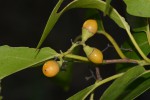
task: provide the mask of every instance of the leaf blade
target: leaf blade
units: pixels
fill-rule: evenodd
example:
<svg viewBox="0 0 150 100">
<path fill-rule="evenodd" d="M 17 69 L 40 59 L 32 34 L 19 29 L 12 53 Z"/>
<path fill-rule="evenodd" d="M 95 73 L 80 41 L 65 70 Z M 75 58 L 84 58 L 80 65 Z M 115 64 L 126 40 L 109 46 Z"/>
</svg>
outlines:
<svg viewBox="0 0 150 100">
<path fill-rule="evenodd" d="M 68 10 L 75 8 L 94 8 L 99 10 L 103 12 L 105 11 L 106 3 L 104 1 L 98 0 L 74 0 L 74 1 L 68 4 L 61 12 L 62 13 L 63 13 Z M 115 10 L 117 9 L 114 9 L 111 5 L 110 7 L 110 11 L 108 15 L 111 19 L 113 19 L 118 25 L 120 27 L 124 29 L 125 29 L 123 22 L 125 22 L 124 18 Z"/>
<path fill-rule="evenodd" d="M 60 16 L 59 12 L 58 14 L 57 12 L 60 6 L 63 1 L 64 0 L 59 0 L 55 7 L 54 8 L 51 14 L 50 15 L 45 27 L 43 33 L 42 32 L 42 37 L 41 37 L 39 42 L 36 48 L 39 49 L 37 48 L 41 48 L 40 47 L 45 40 L 49 33 L 52 29 L 59 18 Z"/>
<path fill-rule="evenodd" d="M 110 5 L 110 4 L 112 0 L 106 0 L 106 5 L 104 13 L 105 17 L 108 13 L 109 15 Z"/>
<path fill-rule="evenodd" d="M 145 55 L 148 55 L 150 52 L 150 47 L 148 42 L 146 33 L 144 32 L 137 32 L 139 33 L 134 33 L 133 36 L 138 44 L 139 44 L 139 46 Z M 137 59 L 138 60 L 143 59 L 141 57 L 135 49 L 132 43 L 130 43 L 132 42 L 128 40 L 124 42 L 122 46 L 123 49 L 125 49 L 124 53 L 126 57 L 130 58 L 131 59 Z M 127 70 L 133 66 L 133 64 L 117 64 L 116 67 L 117 72 L 123 72 Z"/>
<path fill-rule="evenodd" d="M 142 74 L 145 70 L 142 66 L 135 66 L 135 67 L 130 69 L 122 76 L 113 82 L 111 86 L 108 88 L 107 89 L 103 94 L 100 99 L 101 100 L 120 100 L 122 96 L 123 92 L 124 93 L 126 92 L 124 91 L 129 84 L 135 80 L 138 76 Z M 115 93 L 114 91 L 115 89 Z M 119 84 L 121 85 L 118 85 Z"/>
<path fill-rule="evenodd" d="M 16 72 L 24 69 L 37 64 L 49 59 L 53 58 L 57 53 L 52 49 L 47 47 L 41 49 L 38 55 L 37 54 L 36 49 L 32 48 L 24 47 L 13 47 L 5 46 L 1 46 L 0 49 L 0 79 L 1 79 L 7 76 Z"/>
<path fill-rule="evenodd" d="M 71 9 L 78 8 L 94 8 L 99 10 L 103 12 L 105 11 L 106 3 L 104 1 L 98 0 L 75 0 L 70 3 L 62 10 L 58 13 L 56 13 L 57 9 L 54 9 L 49 18 L 43 33 L 41 38 L 37 46 L 37 48 L 39 48 L 45 40 L 48 35 L 59 18 L 63 13 Z M 126 29 L 123 23 L 126 23 L 124 19 L 114 8 L 110 6 L 109 8 L 110 12 L 109 12 L 108 16 L 115 21 L 118 25 L 120 27 L 124 29 Z M 64 0 L 60 0 L 60 3 L 59 1 L 55 8 L 59 8 L 59 7 L 63 1 Z"/>
<path fill-rule="evenodd" d="M 134 16 L 127 14 L 126 13 L 127 20 L 129 24 L 130 25 L 132 30 L 135 32 L 140 32 L 144 31 L 147 35 L 148 41 L 150 46 L 150 34 L 149 25 L 148 18 Z"/>
<path fill-rule="evenodd" d="M 145 32 L 137 32 L 139 33 L 134 33 L 133 35 L 136 41 L 139 45 L 139 46 L 145 55 L 148 55 L 150 52 L 150 47 L 148 42 L 147 37 Z M 131 51 L 125 52 L 125 55 L 129 58 L 137 59 L 141 59 L 141 58 L 138 54 L 134 49 L 134 47 L 131 43 L 130 41 L 127 42 L 121 47 L 133 50 Z"/>
<path fill-rule="evenodd" d="M 149 14 L 150 10 L 149 8 L 150 6 L 150 0 L 123 0 L 127 6 L 127 12 L 132 15 L 142 17 L 150 17 L 150 12 Z"/>
<path fill-rule="evenodd" d="M 147 71 L 145 72 L 137 79 L 127 88 L 132 88 L 132 90 L 122 99 L 125 100 L 132 100 L 139 96 L 141 94 L 150 88 L 150 71 Z"/>
<path fill-rule="evenodd" d="M 88 87 L 87 87 L 74 95 L 67 99 L 68 100 L 84 100 L 91 91 L 91 88 L 92 90 L 95 86 L 96 85 L 92 85 Z"/>
</svg>

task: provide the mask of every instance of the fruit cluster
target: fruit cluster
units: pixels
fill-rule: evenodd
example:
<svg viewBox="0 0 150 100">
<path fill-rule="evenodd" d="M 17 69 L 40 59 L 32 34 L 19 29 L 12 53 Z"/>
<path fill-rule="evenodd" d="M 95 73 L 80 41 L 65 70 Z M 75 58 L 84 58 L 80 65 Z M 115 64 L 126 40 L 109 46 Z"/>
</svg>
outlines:
<svg viewBox="0 0 150 100">
<path fill-rule="evenodd" d="M 98 29 L 98 25 L 96 20 L 90 19 L 86 21 L 85 21 L 82 28 L 82 42 L 84 42 L 91 37 L 94 36 L 94 33 L 95 35 Z M 95 48 L 85 45 L 84 45 L 83 49 L 87 56 L 90 61 L 96 64 L 98 64 L 102 63 L 103 59 L 103 55 L 101 51 L 99 49 Z"/>
<path fill-rule="evenodd" d="M 83 49 L 86 55 L 90 62 L 91 61 L 93 63 L 97 64 L 101 64 L 103 61 L 103 56 L 102 52 L 98 49 L 94 47 L 91 47 L 85 44 L 85 43 L 90 37 L 94 36 L 94 33 L 95 35 L 98 29 L 98 25 L 96 20 L 90 19 L 86 21 L 85 21 L 82 27 L 82 40 L 81 42 L 83 46 Z M 53 77 L 57 75 L 60 70 L 60 67 L 61 63 L 60 65 L 57 61 L 53 60 L 49 60 L 51 61 L 47 61 L 43 66 L 43 69 L 42 70 L 45 76 L 49 77 Z"/>
</svg>

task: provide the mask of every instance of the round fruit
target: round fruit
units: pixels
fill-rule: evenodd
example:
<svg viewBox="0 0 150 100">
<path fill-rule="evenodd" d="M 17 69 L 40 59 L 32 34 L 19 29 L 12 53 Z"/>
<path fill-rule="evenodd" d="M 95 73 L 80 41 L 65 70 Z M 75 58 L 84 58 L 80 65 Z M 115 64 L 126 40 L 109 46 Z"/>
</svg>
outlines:
<svg viewBox="0 0 150 100">
<path fill-rule="evenodd" d="M 83 28 L 87 29 L 89 32 L 95 34 L 96 33 L 98 28 L 97 21 L 92 19 L 88 19 L 90 20 L 85 21 L 83 25 Z"/>
<path fill-rule="evenodd" d="M 59 71 L 60 70 L 59 65 L 56 61 L 52 60 L 48 61 L 43 65 L 43 66 L 42 70 L 44 75 L 48 77 L 52 77 L 56 76 L 56 75 Z"/>
<path fill-rule="evenodd" d="M 82 27 L 82 41 L 84 41 L 84 42 L 89 38 L 93 36 L 97 31 L 98 28 L 97 21 L 92 19 L 88 19 L 90 20 L 85 21 Z"/>
<path fill-rule="evenodd" d="M 90 47 L 88 46 L 86 46 L 83 48 L 87 56 L 90 61 L 96 64 L 101 64 L 103 61 L 103 55 L 101 51 L 99 49 Z"/>
</svg>

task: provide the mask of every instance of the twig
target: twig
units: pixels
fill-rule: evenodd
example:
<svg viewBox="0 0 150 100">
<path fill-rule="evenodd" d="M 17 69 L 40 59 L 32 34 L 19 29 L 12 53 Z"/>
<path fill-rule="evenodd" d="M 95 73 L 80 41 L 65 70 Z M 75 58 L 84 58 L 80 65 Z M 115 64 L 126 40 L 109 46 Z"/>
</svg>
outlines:
<svg viewBox="0 0 150 100">
<path fill-rule="evenodd" d="M 116 59 L 108 60 L 104 60 L 103 63 L 106 64 L 119 63 L 129 63 L 138 64 L 140 62 L 138 60 L 128 59 L 129 58 L 125 58 L 123 59 Z"/>
<path fill-rule="evenodd" d="M 99 67 L 95 67 L 97 80 L 102 80 L 102 76 L 101 78 Z"/>
<path fill-rule="evenodd" d="M 119 63 L 128 63 L 139 64 L 144 61 L 142 60 L 137 60 L 125 58 L 121 59 L 115 59 L 107 60 L 103 60 L 102 64 L 106 64 Z M 90 61 L 85 57 L 81 56 L 72 54 L 68 54 L 64 56 L 67 58 L 70 58 L 79 60 L 87 62 Z M 145 64 L 146 64 L 146 63 L 145 62 Z"/>
<path fill-rule="evenodd" d="M 90 70 L 91 75 L 84 78 L 87 80 L 92 79 L 90 78 L 94 78 L 96 81 L 96 78 L 92 70 Z"/>
</svg>

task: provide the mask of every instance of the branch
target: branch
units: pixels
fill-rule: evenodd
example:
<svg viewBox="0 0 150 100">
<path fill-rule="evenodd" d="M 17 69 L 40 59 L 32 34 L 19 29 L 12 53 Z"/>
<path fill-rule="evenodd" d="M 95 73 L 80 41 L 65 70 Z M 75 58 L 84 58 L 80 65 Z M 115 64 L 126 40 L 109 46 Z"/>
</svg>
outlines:
<svg viewBox="0 0 150 100">
<path fill-rule="evenodd" d="M 107 64 L 120 63 L 127 63 L 140 64 L 145 64 L 147 63 L 143 60 L 137 60 L 125 58 L 121 59 L 115 59 L 107 60 L 103 60 L 102 64 Z M 87 62 L 89 62 L 88 58 L 86 57 L 81 56 L 72 54 L 68 54 L 63 57 L 70 58 L 82 61 Z"/>
<path fill-rule="evenodd" d="M 122 59 L 116 59 L 108 60 L 104 60 L 103 63 L 106 64 L 119 63 L 128 63 L 139 64 L 139 60 L 135 60 L 126 58 Z"/>
</svg>

